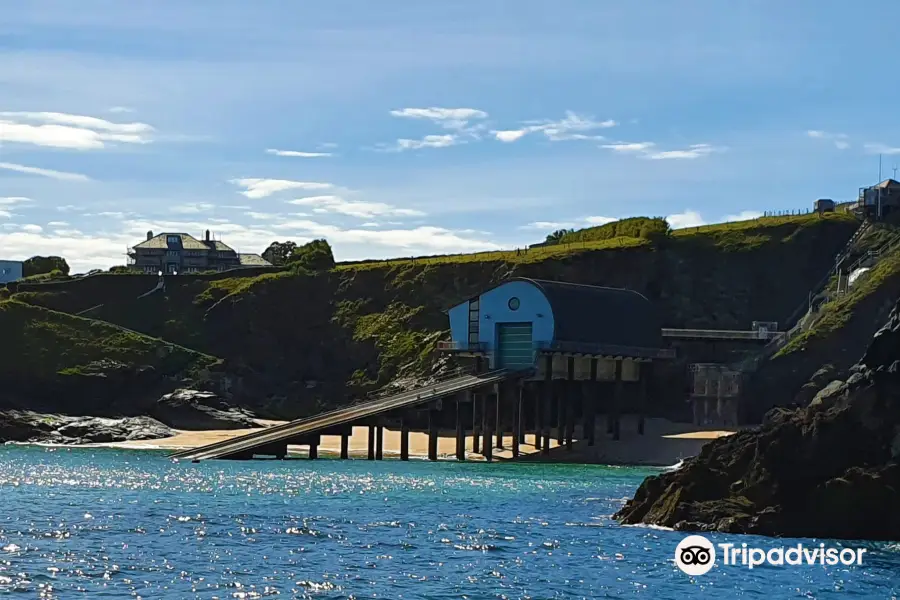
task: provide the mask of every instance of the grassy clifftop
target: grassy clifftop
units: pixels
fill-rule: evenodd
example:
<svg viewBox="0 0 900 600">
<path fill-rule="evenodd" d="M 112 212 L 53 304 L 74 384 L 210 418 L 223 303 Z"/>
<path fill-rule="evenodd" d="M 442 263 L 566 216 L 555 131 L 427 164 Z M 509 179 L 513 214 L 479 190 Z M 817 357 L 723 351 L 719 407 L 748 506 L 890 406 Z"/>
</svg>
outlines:
<svg viewBox="0 0 900 600">
<path fill-rule="evenodd" d="M 764 219 L 646 238 L 623 236 L 515 251 L 340 264 L 332 271 L 315 275 L 284 272 L 226 277 L 181 276 L 168 278 L 165 292 L 139 297 L 153 287 L 157 278 L 139 275 L 98 276 L 52 284 L 19 286 L 15 299 L 64 312 L 86 314 L 225 359 L 239 390 L 283 408 L 288 416 L 334 403 L 349 393 L 385 383 L 404 369 L 425 370 L 432 359 L 431 347 L 449 328 L 444 310 L 511 275 L 629 288 L 643 293 L 659 307 L 665 326 L 747 328 L 752 320 L 782 320 L 826 270 L 859 223 L 843 215 L 812 216 Z"/>
<path fill-rule="evenodd" d="M 89 393 L 92 397 L 83 400 L 115 401 L 113 395 L 126 389 L 130 376 L 138 386 L 166 378 L 176 379 L 196 375 L 222 361 L 214 357 L 100 321 L 79 317 L 13 300 L 0 301 L 0 329 L 3 333 L 0 367 L 0 378 L 4 383 L 4 391 L 22 393 L 49 401 L 53 400 L 52 396 L 62 390 L 69 394 Z"/>
</svg>

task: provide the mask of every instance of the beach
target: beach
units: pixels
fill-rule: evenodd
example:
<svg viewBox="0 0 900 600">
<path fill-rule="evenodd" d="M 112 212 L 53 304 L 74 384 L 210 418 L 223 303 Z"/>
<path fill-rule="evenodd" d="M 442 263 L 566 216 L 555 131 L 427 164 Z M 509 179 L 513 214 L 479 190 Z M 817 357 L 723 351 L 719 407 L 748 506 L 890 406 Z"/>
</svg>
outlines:
<svg viewBox="0 0 900 600">
<path fill-rule="evenodd" d="M 729 430 L 699 428 L 695 425 L 675 423 L 662 419 L 646 419 L 644 436 L 637 434 L 636 419 L 627 417 L 622 419 L 622 436 L 617 442 L 609 439 L 603 422 L 598 423 L 595 446 L 588 446 L 585 440 L 574 439 L 571 452 L 560 446 L 554 434 L 551 438 L 550 455 L 543 455 L 535 447 L 533 433 L 526 434 L 524 444 L 520 444 L 520 460 L 527 461 L 667 466 L 694 455 L 709 441 L 734 433 Z M 178 430 L 175 436 L 160 439 L 84 445 L 88 447 L 101 447 L 173 451 L 195 448 L 259 431 L 255 429 L 190 431 Z M 354 458 L 367 458 L 369 427 L 354 427 L 349 442 L 349 457 Z M 383 458 L 399 458 L 401 437 L 399 430 L 385 428 L 383 436 Z M 428 435 L 424 432 L 410 431 L 409 436 L 409 453 L 411 458 L 426 458 L 428 454 Z M 456 458 L 455 431 L 439 431 L 438 446 L 438 458 Z M 339 455 L 341 438 L 333 435 L 323 435 L 318 450 L 320 456 Z M 492 454 L 493 460 L 512 460 L 511 437 L 508 432 L 503 439 L 503 448 L 494 448 Z M 466 460 L 484 460 L 484 455 L 473 451 L 473 440 L 470 432 L 466 439 Z M 309 453 L 306 446 L 288 446 L 289 456 L 304 457 Z M 282 421 L 259 421 L 261 426 L 279 425 Z"/>
</svg>

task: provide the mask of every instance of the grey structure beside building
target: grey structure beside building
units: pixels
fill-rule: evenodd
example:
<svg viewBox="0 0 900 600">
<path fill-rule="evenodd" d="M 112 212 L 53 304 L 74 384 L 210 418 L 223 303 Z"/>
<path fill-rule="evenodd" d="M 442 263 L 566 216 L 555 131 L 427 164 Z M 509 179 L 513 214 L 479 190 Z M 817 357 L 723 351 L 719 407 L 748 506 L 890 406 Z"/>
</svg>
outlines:
<svg viewBox="0 0 900 600">
<path fill-rule="evenodd" d="M 272 265 L 258 254 L 238 253 L 232 248 L 221 241 L 211 239 L 209 230 L 206 230 L 203 241 L 185 233 L 165 233 L 154 235 L 152 231 L 148 232 L 146 240 L 129 249 L 128 256 L 128 265 L 151 275 L 160 272 L 166 274 L 181 274 L 198 273 L 206 271 L 220 271 L 248 267 L 263 267 Z"/>
</svg>

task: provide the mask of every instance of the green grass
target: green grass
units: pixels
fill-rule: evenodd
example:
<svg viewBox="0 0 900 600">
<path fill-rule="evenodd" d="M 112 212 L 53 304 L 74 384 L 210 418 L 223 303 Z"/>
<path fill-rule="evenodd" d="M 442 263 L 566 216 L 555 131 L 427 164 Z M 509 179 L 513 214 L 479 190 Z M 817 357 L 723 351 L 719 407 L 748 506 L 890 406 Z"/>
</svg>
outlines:
<svg viewBox="0 0 900 600">
<path fill-rule="evenodd" d="M 900 248 L 884 257 L 877 265 L 867 272 L 861 275 L 848 292 L 822 307 L 819 317 L 811 327 L 796 337 L 775 354 L 773 358 L 804 350 L 811 339 L 825 337 L 847 325 L 853 315 L 855 306 L 866 297 L 874 293 L 889 280 L 900 275 Z"/>
<path fill-rule="evenodd" d="M 198 305 L 217 302 L 221 301 L 229 297 L 237 296 L 251 291 L 253 287 L 278 279 L 295 275 L 288 271 L 280 271 L 249 277 L 233 277 L 209 281 L 205 289 L 195 297 L 194 303 Z"/>
<path fill-rule="evenodd" d="M 3 346 L 6 351 L 0 370 L 10 372 L 18 378 L 25 377 L 47 378 L 57 375 L 78 375 L 89 373 L 98 362 L 113 361 L 130 365 L 149 365 L 167 376 L 197 372 L 220 362 L 217 358 L 190 350 L 164 341 L 124 329 L 102 321 L 79 317 L 12 300 L 0 301 L 0 329 L 3 333 Z"/>
</svg>

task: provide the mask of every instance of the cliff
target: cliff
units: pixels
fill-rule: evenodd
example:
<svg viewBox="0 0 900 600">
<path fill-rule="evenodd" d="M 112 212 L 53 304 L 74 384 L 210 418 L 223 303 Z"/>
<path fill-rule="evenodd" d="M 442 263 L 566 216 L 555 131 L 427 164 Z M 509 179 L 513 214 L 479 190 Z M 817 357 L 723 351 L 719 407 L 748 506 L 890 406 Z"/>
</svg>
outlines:
<svg viewBox="0 0 900 600">
<path fill-rule="evenodd" d="M 228 376 L 221 381 L 238 402 L 268 417 L 295 417 L 344 402 L 349 395 L 363 393 L 403 375 L 421 373 L 433 368 L 433 343 L 447 334 L 446 308 L 511 275 L 631 288 L 644 294 L 656 304 L 667 327 L 746 329 L 752 320 L 783 320 L 832 265 L 833 259 L 859 225 L 857 221 L 843 214 L 762 219 L 646 237 L 617 237 L 515 251 L 338 265 L 328 272 L 315 275 L 281 272 L 167 277 L 165 291 L 147 294 L 156 284 L 155 276 L 106 274 L 52 283 L 22 284 L 9 289 L 16 300 L 63 312 L 84 314 L 223 359 Z M 14 357 L 14 364 L 25 365 L 37 359 L 27 352 Z"/>
<path fill-rule="evenodd" d="M 794 410 L 774 409 L 763 426 L 708 443 L 697 457 L 687 460 L 679 470 L 648 478 L 616 517 L 623 522 L 654 524 L 689 530 L 735 532 L 779 536 L 881 540 L 900 540 L 900 401 L 900 302 L 896 303 L 886 325 L 874 336 L 863 358 L 853 368 L 848 380 L 831 383 L 805 408 Z"/>
<path fill-rule="evenodd" d="M 13 300 L 0 301 L 0 331 L 2 335 L 0 346 L 0 406 L 85 414 L 115 412 L 127 413 L 143 396 L 157 394 L 174 389 L 182 380 L 201 378 L 220 363 L 217 358 L 107 323 L 63 313 Z"/>
</svg>

